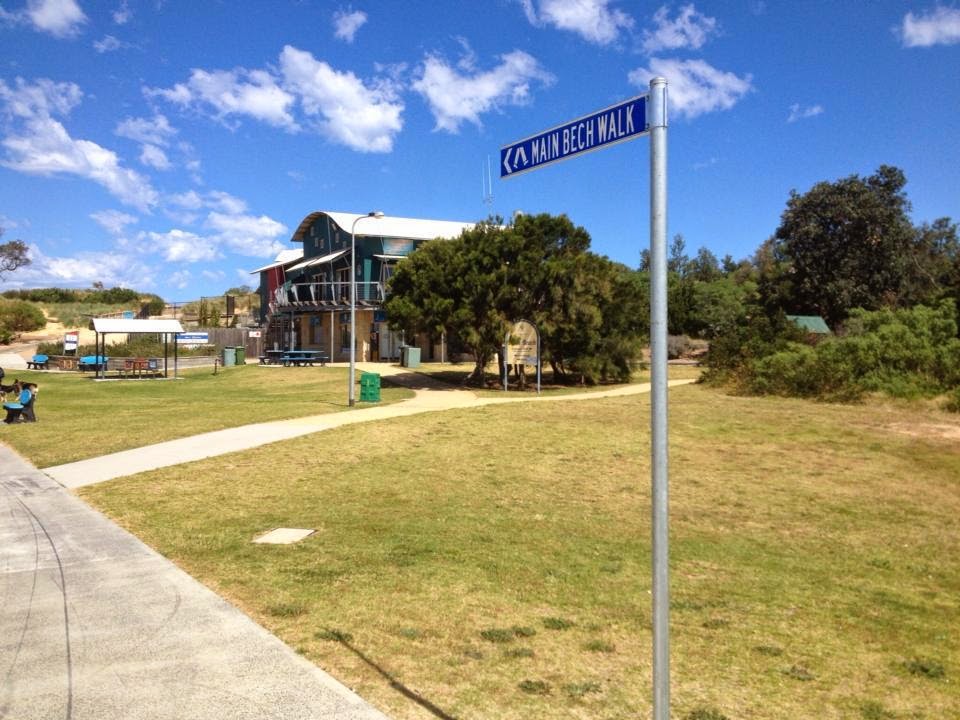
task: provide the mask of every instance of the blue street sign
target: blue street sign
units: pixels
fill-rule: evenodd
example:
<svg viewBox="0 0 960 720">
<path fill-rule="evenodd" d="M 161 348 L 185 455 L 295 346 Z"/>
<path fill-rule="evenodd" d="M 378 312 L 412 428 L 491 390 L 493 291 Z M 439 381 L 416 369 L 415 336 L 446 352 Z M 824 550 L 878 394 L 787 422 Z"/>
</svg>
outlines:
<svg viewBox="0 0 960 720">
<path fill-rule="evenodd" d="M 500 148 L 500 179 L 511 177 L 538 168 L 547 164 L 647 134 L 649 130 L 646 114 L 647 95 L 641 95 L 560 125 Z"/>
</svg>

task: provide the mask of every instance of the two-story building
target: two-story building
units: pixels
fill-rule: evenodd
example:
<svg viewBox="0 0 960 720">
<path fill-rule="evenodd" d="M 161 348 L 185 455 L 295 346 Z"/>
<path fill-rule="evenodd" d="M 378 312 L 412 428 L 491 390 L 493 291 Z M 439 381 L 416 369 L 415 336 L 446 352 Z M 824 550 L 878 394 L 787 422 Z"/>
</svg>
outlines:
<svg viewBox="0 0 960 720">
<path fill-rule="evenodd" d="M 403 338 L 389 329 L 383 305 L 387 283 L 397 264 L 420 244 L 428 240 L 456 238 L 473 223 L 316 211 L 304 218 L 290 240 L 303 246 L 281 252 L 272 263 L 251 272 L 260 276 L 261 311 L 267 349 L 317 349 L 327 352 L 333 361 L 347 361 L 350 353 L 351 230 L 356 250 L 356 355 L 358 360 L 374 361 L 398 358 Z M 410 344 L 418 344 L 411 338 L 406 338 Z"/>
</svg>

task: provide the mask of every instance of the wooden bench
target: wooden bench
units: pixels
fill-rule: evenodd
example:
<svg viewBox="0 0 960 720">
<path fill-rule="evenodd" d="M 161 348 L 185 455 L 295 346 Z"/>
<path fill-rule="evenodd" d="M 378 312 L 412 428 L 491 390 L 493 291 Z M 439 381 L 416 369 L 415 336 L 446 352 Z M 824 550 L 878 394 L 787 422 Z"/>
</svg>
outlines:
<svg viewBox="0 0 960 720">
<path fill-rule="evenodd" d="M 44 354 L 38 354 L 33 356 L 31 360 L 27 361 L 27 369 L 45 370 L 48 369 L 49 357 Z"/>
</svg>

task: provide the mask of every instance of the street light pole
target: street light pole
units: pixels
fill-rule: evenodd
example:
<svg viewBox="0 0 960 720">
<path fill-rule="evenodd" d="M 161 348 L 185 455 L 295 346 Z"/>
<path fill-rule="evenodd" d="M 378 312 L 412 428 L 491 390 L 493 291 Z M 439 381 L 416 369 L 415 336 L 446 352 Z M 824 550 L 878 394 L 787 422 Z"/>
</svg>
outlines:
<svg viewBox="0 0 960 720">
<path fill-rule="evenodd" d="M 353 222 L 351 228 L 351 293 L 350 348 L 348 403 L 351 407 L 355 405 L 355 375 L 356 353 L 356 282 L 355 229 L 358 222 L 366 218 L 382 218 L 385 214 L 381 211 L 372 211 L 356 218 Z"/>
</svg>

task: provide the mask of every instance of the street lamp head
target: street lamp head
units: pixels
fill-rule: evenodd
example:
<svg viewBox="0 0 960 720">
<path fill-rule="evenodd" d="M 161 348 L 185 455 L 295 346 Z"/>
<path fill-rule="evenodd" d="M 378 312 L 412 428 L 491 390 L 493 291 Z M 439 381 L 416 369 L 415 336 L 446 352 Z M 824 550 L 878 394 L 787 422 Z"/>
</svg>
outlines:
<svg viewBox="0 0 960 720">
<path fill-rule="evenodd" d="M 384 213 L 381 211 L 372 211 L 367 213 L 367 216 L 370 217 L 376 218 L 380 218 L 384 217 Z"/>
</svg>

